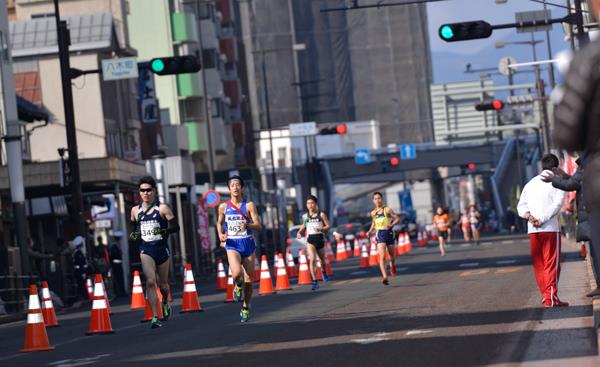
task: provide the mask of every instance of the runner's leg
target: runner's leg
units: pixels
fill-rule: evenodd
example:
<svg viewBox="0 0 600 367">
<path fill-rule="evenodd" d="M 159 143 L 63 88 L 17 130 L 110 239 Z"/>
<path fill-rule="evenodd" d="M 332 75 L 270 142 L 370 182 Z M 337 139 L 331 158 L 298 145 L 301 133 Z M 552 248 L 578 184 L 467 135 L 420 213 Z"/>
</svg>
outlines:
<svg viewBox="0 0 600 367">
<path fill-rule="evenodd" d="M 169 287 L 168 278 L 170 259 L 168 259 L 163 263 L 157 266 L 158 274 L 158 285 L 162 295 L 163 299 L 163 303 L 167 303 L 170 288 Z"/>
<path fill-rule="evenodd" d="M 323 247 L 316 251 L 321 261 L 323 271 L 326 275 L 330 275 L 328 274 L 326 274 L 326 260 L 325 247 Z"/>
<path fill-rule="evenodd" d="M 395 274 L 395 265 L 396 249 L 396 245 L 387 245 L 386 247 L 386 251 L 387 251 L 390 257 L 390 269 L 391 273 L 393 270 L 393 274 L 391 275 Z"/>
<path fill-rule="evenodd" d="M 306 246 L 308 255 L 309 255 L 309 270 L 313 281 L 317 280 L 316 273 L 316 254 L 317 252 L 315 246 L 307 242 Z"/>
<path fill-rule="evenodd" d="M 378 243 L 377 246 L 379 264 L 380 270 L 383 278 L 385 279 L 387 278 L 385 256 L 387 251 L 387 247 L 386 243 Z"/>
<path fill-rule="evenodd" d="M 156 266 L 155 260 L 150 256 L 146 254 L 141 254 L 140 257 L 142 265 L 142 269 L 146 280 L 146 296 L 147 298 L 154 317 L 158 315 L 157 305 L 158 301 L 157 291 Z"/>
<path fill-rule="evenodd" d="M 242 260 L 242 268 L 244 283 L 244 296 L 243 307 L 248 307 L 251 302 L 253 291 L 253 284 L 252 275 L 254 274 L 255 258 L 256 254 L 252 254 L 252 255 Z"/>
<path fill-rule="evenodd" d="M 444 256 L 445 254 L 445 240 L 441 234 L 440 234 L 438 238 L 439 242 L 439 245 L 441 256 Z"/>
<path fill-rule="evenodd" d="M 228 262 L 231 272 L 234 283 L 238 285 L 242 283 L 243 279 L 243 273 L 241 265 L 242 259 L 240 253 L 234 250 L 227 250 L 227 254 Z"/>
</svg>

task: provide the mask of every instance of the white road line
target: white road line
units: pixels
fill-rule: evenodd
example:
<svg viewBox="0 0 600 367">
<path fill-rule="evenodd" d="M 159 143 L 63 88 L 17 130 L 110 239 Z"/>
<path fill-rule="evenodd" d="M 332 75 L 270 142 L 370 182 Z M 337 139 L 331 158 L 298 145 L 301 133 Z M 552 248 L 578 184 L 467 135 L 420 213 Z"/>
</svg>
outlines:
<svg viewBox="0 0 600 367">
<path fill-rule="evenodd" d="M 479 263 L 477 262 L 474 262 L 470 263 L 463 263 L 458 266 L 460 267 L 474 267 L 479 266 Z"/>
<path fill-rule="evenodd" d="M 400 267 L 396 269 L 398 272 L 403 271 L 405 271 L 409 269 L 408 267 Z"/>
<path fill-rule="evenodd" d="M 471 245 L 467 243 L 465 243 L 458 246 L 461 247 L 468 247 Z"/>
<path fill-rule="evenodd" d="M 506 240 L 501 242 L 503 244 L 511 244 L 515 242 L 512 240 Z"/>
<path fill-rule="evenodd" d="M 492 245 L 492 242 L 484 242 L 480 245 L 487 246 Z"/>
<path fill-rule="evenodd" d="M 360 339 L 355 339 L 351 340 L 352 342 L 360 344 L 370 344 L 383 341 L 388 340 L 390 339 L 388 335 L 390 334 L 383 332 L 382 333 L 378 333 L 374 335 L 371 337 Z"/>
<path fill-rule="evenodd" d="M 411 330 L 405 333 L 406 336 L 417 335 L 431 333 L 434 331 L 432 330 Z"/>
<path fill-rule="evenodd" d="M 501 265 L 508 264 L 512 264 L 516 263 L 516 260 L 504 260 L 500 261 L 497 261 L 496 264 Z"/>
<path fill-rule="evenodd" d="M 359 275 L 366 274 L 369 272 L 367 271 L 356 271 L 349 274 L 352 275 Z"/>
</svg>

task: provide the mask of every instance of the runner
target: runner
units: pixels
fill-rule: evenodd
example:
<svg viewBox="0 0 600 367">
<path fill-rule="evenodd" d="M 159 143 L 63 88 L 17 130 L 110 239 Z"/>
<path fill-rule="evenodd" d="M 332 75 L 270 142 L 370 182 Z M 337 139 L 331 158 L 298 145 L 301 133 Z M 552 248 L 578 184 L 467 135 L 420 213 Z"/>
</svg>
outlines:
<svg viewBox="0 0 600 367">
<path fill-rule="evenodd" d="M 468 243 L 470 242 L 470 221 L 469 216 L 467 211 L 465 209 L 462 214 L 460 220 L 461 224 L 461 228 L 465 242 Z"/>
<path fill-rule="evenodd" d="M 439 245 L 441 256 L 445 256 L 445 247 L 448 236 L 449 218 L 447 212 L 446 214 L 444 210 L 441 206 L 437 208 L 437 214 L 433 218 L 433 222 L 435 227 L 437 228 Z"/>
<path fill-rule="evenodd" d="M 480 225 L 480 214 L 476 209 L 474 205 L 471 205 L 469 209 L 469 219 L 471 231 L 476 245 L 479 245 L 480 231 L 479 229 Z"/>
<path fill-rule="evenodd" d="M 168 278 L 169 268 L 169 258 L 168 235 L 177 233 L 180 228 L 174 215 L 169 206 L 158 201 L 156 190 L 156 183 L 153 177 L 148 176 L 140 179 L 138 185 L 142 204 L 132 208 L 130 218 L 135 229 L 130 235 L 130 239 L 134 241 L 141 240 L 139 247 L 142 268 L 146 281 L 146 294 L 153 316 L 151 323 L 151 328 L 157 328 L 162 326 L 157 316 L 157 305 L 158 301 L 157 288 L 157 272 L 158 274 L 158 284 L 162 297 L 162 303 L 163 321 L 168 320 L 172 313 L 171 307 L 168 302 L 169 290 Z"/>
<path fill-rule="evenodd" d="M 236 302 L 244 301 L 240 312 L 241 322 L 247 322 L 250 318 L 253 283 L 252 277 L 254 272 L 256 246 L 253 236 L 253 230 L 260 231 L 262 226 L 255 204 L 243 198 L 244 180 L 238 176 L 232 176 L 226 181 L 232 198 L 225 203 L 219 204 L 218 213 L 217 228 L 221 244 L 226 249 L 228 261 L 234 283 L 233 297 Z M 243 298 L 242 295 L 242 282 L 243 284 Z M 222 232 L 225 228 L 226 233 Z"/>
<path fill-rule="evenodd" d="M 306 201 L 308 212 L 303 215 L 303 222 L 297 233 L 298 240 L 302 237 L 302 233 L 306 228 L 306 246 L 309 257 L 309 268 L 312 279 L 312 290 L 319 289 L 318 281 L 316 275 L 316 256 L 319 256 L 323 269 L 323 281 L 327 283 L 328 279 L 326 272 L 325 238 L 324 234 L 331 226 L 325 213 L 318 210 L 317 202 L 318 203 L 316 196 L 309 195 Z"/>
<path fill-rule="evenodd" d="M 372 197 L 375 208 L 372 212 L 371 210 L 372 223 L 368 232 L 369 234 L 374 230 L 376 230 L 376 237 L 380 269 L 383 277 L 382 282 L 385 286 L 389 284 L 387 276 L 385 260 L 386 252 L 389 254 L 390 262 L 390 272 L 392 276 L 396 276 L 395 263 L 395 252 L 394 234 L 392 228 L 400 221 L 399 217 L 395 214 L 391 208 L 387 207 L 383 204 L 383 195 L 379 192 L 375 192 Z"/>
</svg>

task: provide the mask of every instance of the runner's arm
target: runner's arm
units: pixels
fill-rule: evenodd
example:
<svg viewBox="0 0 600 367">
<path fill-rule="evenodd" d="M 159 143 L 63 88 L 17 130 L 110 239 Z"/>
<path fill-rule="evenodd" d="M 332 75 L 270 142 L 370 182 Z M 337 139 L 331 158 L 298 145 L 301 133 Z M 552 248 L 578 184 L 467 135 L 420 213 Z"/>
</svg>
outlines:
<svg viewBox="0 0 600 367">
<path fill-rule="evenodd" d="M 141 235 L 141 234 L 138 230 L 137 215 L 138 217 L 138 208 L 139 207 L 135 206 L 131 209 L 130 217 L 131 225 L 132 223 L 134 230 L 130 233 L 129 237 L 132 241 L 136 241 L 140 239 Z"/>
<path fill-rule="evenodd" d="M 224 217 L 225 208 L 227 204 L 225 203 L 221 203 L 218 208 L 217 229 L 218 234 L 221 242 L 225 242 L 227 238 L 227 236 L 223 231 L 223 227 L 225 216 Z"/>
<path fill-rule="evenodd" d="M 324 225 L 322 229 L 321 230 L 322 233 L 324 233 L 331 228 L 331 225 L 328 219 L 326 214 L 323 212 L 321 212 L 321 218 L 323 222 Z"/>
<path fill-rule="evenodd" d="M 399 216 L 390 208 L 388 207 L 386 207 L 387 212 L 389 216 L 393 218 L 390 224 L 389 225 L 389 229 L 392 229 L 400 220 Z"/>
<path fill-rule="evenodd" d="M 168 205 L 164 204 L 160 204 L 159 209 L 160 215 L 167 220 L 168 224 L 168 228 L 163 232 L 166 234 L 173 234 L 179 232 L 180 228 L 176 218 L 173 213 L 171 209 Z"/>
<path fill-rule="evenodd" d="M 247 205 L 247 209 L 249 213 L 252 220 L 252 223 L 247 223 L 247 228 L 253 230 L 260 231 L 262 228 L 261 220 L 259 215 L 258 214 L 257 209 L 254 203 L 250 201 Z"/>
<path fill-rule="evenodd" d="M 302 217 L 302 223 L 299 229 L 298 228 L 297 236 L 295 237 L 300 238 L 302 237 L 301 233 L 305 230 L 305 213 Z"/>
</svg>

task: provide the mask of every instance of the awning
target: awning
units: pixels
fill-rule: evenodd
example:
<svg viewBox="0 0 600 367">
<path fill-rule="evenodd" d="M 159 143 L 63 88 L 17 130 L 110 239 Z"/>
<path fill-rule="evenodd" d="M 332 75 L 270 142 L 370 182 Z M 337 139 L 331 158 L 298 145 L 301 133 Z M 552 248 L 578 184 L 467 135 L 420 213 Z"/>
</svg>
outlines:
<svg viewBox="0 0 600 367">
<path fill-rule="evenodd" d="M 40 107 L 24 98 L 17 95 L 17 101 L 18 117 L 20 121 L 28 122 L 29 123 L 37 121 L 49 122 L 50 118 L 50 114 L 48 110 L 44 107 Z"/>
</svg>

